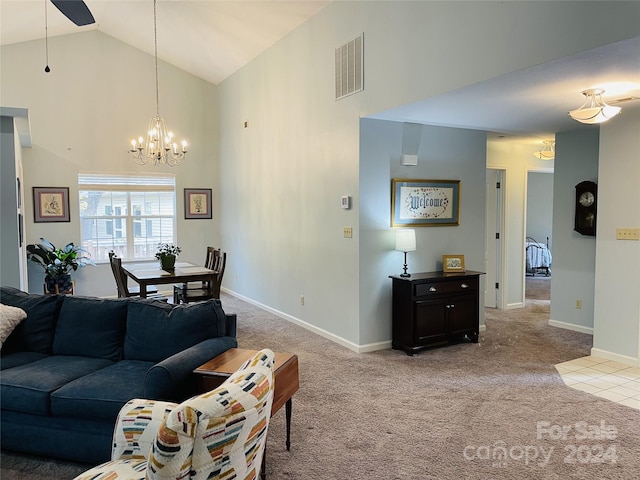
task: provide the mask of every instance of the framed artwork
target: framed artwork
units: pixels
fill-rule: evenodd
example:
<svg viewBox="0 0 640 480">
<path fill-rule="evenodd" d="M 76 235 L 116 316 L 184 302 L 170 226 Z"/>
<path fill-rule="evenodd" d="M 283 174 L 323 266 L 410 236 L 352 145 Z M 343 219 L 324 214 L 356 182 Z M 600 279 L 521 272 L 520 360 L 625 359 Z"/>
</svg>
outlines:
<svg viewBox="0 0 640 480">
<path fill-rule="evenodd" d="M 69 187 L 33 187 L 34 219 L 34 223 L 59 222 L 70 222 L 69 205 Z"/>
<path fill-rule="evenodd" d="M 443 255 L 442 258 L 443 268 L 443 272 L 465 272 L 465 264 L 464 255 L 457 254 L 453 255 Z"/>
<path fill-rule="evenodd" d="M 185 219 L 212 219 L 212 189 L 202 189 L 184 188 Z"/>
<path fill-rule="evenodd" d="M 460 180 L 455 180 L 392 179 L 391 206 L 391 227 L 428 226 L 452 226 L 459 225 L 460 191 Z"/>
</svg>

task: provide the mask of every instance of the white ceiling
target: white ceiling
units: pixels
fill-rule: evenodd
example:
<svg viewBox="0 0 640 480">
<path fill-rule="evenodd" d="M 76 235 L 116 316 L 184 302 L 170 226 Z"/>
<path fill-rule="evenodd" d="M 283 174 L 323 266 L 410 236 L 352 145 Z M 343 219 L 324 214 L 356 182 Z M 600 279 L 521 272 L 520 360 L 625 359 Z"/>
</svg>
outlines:
<svg viewBox="0 0 640 480">
<path fill-rule="evenodd" d="M 374 118 L 483 130 L 503 135 L 512 140 L 538 142 L 544 138 L 552 138 L 555 132 L 576 128 L 580 125 L 568 117 L 567 112 L 579 106 L 583 100 L 581 90 L 600 86 L 606 90 L 604 99 L 612 103 L 621 98 L 640 97 L 640 36 L 628 40 L 543 64 L 378 114 Z M 282 1 L 252 0 L 159 0 L 157 5 L 158 35 L 158 54 L 161 59 L 214 84 L 219 83 L 314 15 L 328 4 L 329 0 L 288 0 Z M 153 1 L 85 0 L 97 23 L 77 28 L 50 3 L 43 0 L 0 0 L 0 45 L 44 38 L 46 4 L 49 37 L 95 29 L 153 55 Z M 623 108 L 639 108 L 640 100 L 620 103 Z"/>
<path fill-rule="evenodd" d="M 230 0 L 222 1 L 196 0 L 158 0 L 157 5 L 157 29 L 159 58 L 214 84 L 219 83 L 307 20 L 328 4 L 329 0 L 286 0 L 282 1 L 262 0 Z M 150 54 L 154 54 L 153 2 L 149 0 L 84 0 L 96 20 L 95 24 L 79 27 L 66 18 L 52 3 L 41 0 L 0 0 L 0 45 L 45 38 L 45 4 L 47 9 L 48 29 L 49 37 L 74 33 L 89 30 L 97 30 Z"/>
</svg>

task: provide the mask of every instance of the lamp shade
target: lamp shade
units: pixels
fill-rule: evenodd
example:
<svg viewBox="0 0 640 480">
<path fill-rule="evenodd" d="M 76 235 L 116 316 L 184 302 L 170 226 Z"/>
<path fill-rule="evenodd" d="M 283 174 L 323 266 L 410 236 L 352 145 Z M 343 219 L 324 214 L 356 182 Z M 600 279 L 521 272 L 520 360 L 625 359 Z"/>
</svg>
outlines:
<svg viewBox="0 0 640 480">
<path fill-rule="evenodd" d="M 395 250 L 404 252 L 415 251 L 416 249 L 416 244 L 415 229 L 397 229 L 396 232 Z"/>
<path fill-rule="evenodd" d="M 596 124 L 604 122 L 617 115 L 621 111 L 620 107 L 608 105 L 602 100 L 601 96 L 605 91 L 601 89 L 589 89 L 582 92 L 586 96 L 584 104 L 577 109 L 569 112 L 570 117 L 579 122 L 587 124 Z"/>
</svg>

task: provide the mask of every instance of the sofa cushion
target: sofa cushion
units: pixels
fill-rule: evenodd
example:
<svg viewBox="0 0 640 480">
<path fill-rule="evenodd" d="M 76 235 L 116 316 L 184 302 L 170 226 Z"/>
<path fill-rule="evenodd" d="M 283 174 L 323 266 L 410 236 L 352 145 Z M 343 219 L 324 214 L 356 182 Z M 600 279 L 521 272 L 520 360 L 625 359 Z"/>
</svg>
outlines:
<svg viewBox="0 0 640 480">
<path fill-rule="evenodd" d="M 3 370 L 0 379 L 0 392 L 2 400 L 2 409 L 41 415 L 50 415 L 50 393 L 73 380 L 113 364 L 110 360 L 92 358 L 63 356 L 49 356 L 40 360 L 12 368 Z"/>
<path fill-rule="evenodd" d="M 116 361 L 122 358 L 122 348 L 127 315 L 127 299 L 101 299 L 97 298 L 68 296 L 63 303 L 57 323 L 53 345 L 53 355 L 59 355 L 78 356 L 107 359 Z"/>
<path fill-rule="evenodd" d="M 0 303 L 0 348 L 19 323 L 27 317 L 26 312 L 20 308 L 7 305 Z"/>
<path fill-rule="evenodd" d="M 25 293 L 15 288 L 5 286 L 0 288 L 0 303 L 20 308 L 26 312 L 27 318 L 16 327 L 3 346 L 3 353 L 11 351 L 30 351 L 50 354 L 52 348 L 54 331 L 58 315 L 64 296 L 49 296 Z"/>
<path fill-rule="evenodd" d="M 53 415 L 89 419 L 101 419 L 115 421 L 118 412 L 124 404 L 133 398 L 142 396 L 145 376 L 150 368 L 155 364 L 151 362 L 133 361 L 124 360 L 72 381 L 52 393 L 51 398 L 51 411 Z"/>
<path fill-rule="evenodd" d="M 174 306 L 158 302 L 151 303 L 145 302 L 131 301 L 128 306 L 127 327 L 124 344 L 124 359 L 159 362 L 206 339 L 225 335 L 225 315 L 219 300 L 209 300 L 203 302 Z"/>
<path fill-rule="evenodd" d="M 16 367 L 22 365 L 36 361 L 41 359 L 47 357 L 47 355 L 42 353 L 34 352 L 14 352 L 9 354 L 1 356 L 0 369 L 3 370 Z"/>
</svg>

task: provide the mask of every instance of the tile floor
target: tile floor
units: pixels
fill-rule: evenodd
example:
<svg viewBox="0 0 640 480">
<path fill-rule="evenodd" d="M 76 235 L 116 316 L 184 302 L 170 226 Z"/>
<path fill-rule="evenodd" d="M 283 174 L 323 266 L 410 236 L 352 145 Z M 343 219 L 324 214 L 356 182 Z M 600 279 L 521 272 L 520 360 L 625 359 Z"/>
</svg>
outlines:
<svg viewBox="0 0 640 480">
<path fill-rule="evenodd" d="M 555 365 L 565 384 L 570 387 L 634 408 L 640 410 L 640 368 L 627 365 L 597 357 L 587 356 Z"/>
</svg>

